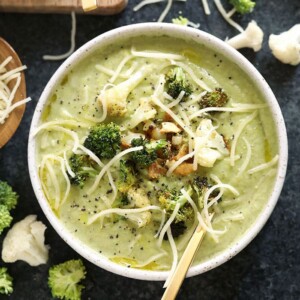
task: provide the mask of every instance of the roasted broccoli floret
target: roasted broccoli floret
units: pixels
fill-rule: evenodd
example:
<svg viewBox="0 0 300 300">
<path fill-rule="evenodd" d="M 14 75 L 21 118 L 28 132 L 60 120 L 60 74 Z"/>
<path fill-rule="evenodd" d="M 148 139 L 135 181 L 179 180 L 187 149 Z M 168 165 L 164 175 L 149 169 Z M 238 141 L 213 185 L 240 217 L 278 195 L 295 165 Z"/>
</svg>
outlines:
<svg viewBox="0 0 300 300">
<path fill-rule="evenodd" d="M 7 269 L 8 268 L 2 267 L 0 269 L 0 294 L 5 294 L 7 295 L 12 293 L 13 291 L 13 278 L 8 274 Z"/>
<path fill-rule="evenodd" d="M 120 149 L 121 139 L 120 129 L 119 126 L 112 122 L 108 124 L 100 124 L 93 127 L 90 132 L 88 136 L 84 142 L 84 146 L 90 150 L 101 159 L 103 158 L 108 159 L 113 158 Z"/>
<path fill-rule="evenodd" d="M 200 99 L 199 104 L 201 109 L 209 107 L 222 107 L 226 105 L 229 99 L 229 98 L 225 92 L 220 88 L 216 88 L 214 91 L 210 92 L 208 92 Z"/>
<path fill-rule="evenodd" d="M 117 183 L 118 190 L 122 193 L 127 193 L 127 192 L 131 186 L 135 183 L 136 179 L 134 172 L 134 170 L 129 161 L 121 160 L 120 161 L 120 168 L 119 179 Z"/>
<path fill-rule="evenodd" d="M 171 231 L 174 237 L 177 237 L 183 233 L 186 228 L 186 222 L 193 218 L 194 213 L 193 209 L 189 203 L 187 202 L 187 198 L 179 191 L 173 190 L 171 191 L 168 190 L 161 192 L 158 199 L 162 208 L 164 208 L 168 216 L 170 216 L 179 202 L 180 206 L 178 213 L 177 213 L 174 221 L 171 226 L 171 229 L 175 229 Z M 191 187 L 188 187 L 187 192 L 190 196 L 193 191 Z"/>
<path fill-rule="evenodd" d="M 81 300 L 81 292 L 84 286 L 79 284 L 80 281 L 85 278 L 86 272 L 85 268 L 81 260 L 79 259 L 77 260 L 71 260 L 51 267 L 49 270 L 48 284 L 52 292 L 52 296 L 60 299 L 71 300 Z"/>
<path fill-rule="evenodd" d="M 94 168 L 94 162 L 86 155 L 73 154 L 70 158 L 69 160 L 69 164 L 71 169 L 74 173 L 76 177 L 72 177 L 70 174 L 69 177 L 71 184 L 76 185 L 82 188 L 84 185 L 86 180 L 90 177 L 95 177 L 98 173 Z"/>
<path fill-rule="evenodd" d="M 12 190 L 11 186 L 10 186 L 5 182 L 0 180 L 0 205 L 2 205 L 6 206 L 8 210 L 15 208 L 18 201 L 18 197 L 17 193 Z"/>
<path fill-rule="evenodd" d="M 252 12 L 253 8 L 255 7 L 256 3 L 250 0 L 229 0 L 229 3 L 233 5 L 237 12 L 244 14 Z"/>
<path fill-rule="evenodd" d="M 123 193 L 118 197 L 117 197 L 112 206 L 114 208 L 116 207 L 121 208 L 129 204 L 130 204 L 130 200 L 128 198 L 127 194 Z"/>
<path fill-rule="evenodd" d="M 9 211 L 7 207 L 3 205 L 0 205 L 0 235 L 4 229 L 10 226 L 11 223 L 13 218 L 11 216 Z"/>
<path fill-rule="evenodd" d="M 167 74 L 166 79 L 167 93 L 174 98 L 177 98 L 182 91 L 186 92 L 185 93 L 183 99 L 183 100 L 189 96 L 192 92 L 192 89 L 186 78 L 186 76 L 182 68 L 178 67 L 175 67 L 170 70 Z"/>
<path fill-rule="evenodd" d="M 161 152 L 167 151 L 168 147 L 168 143 L 167 141 L 163 139 L 155 141 L 149 141 L 146 139 L 140 138 L 136 138 L 138 139 L 133 139 L 131 142 L 131 146 L 134 147 L 141 146 L 145 147 L 141 150 L 137 151 L 131 153 L 131 157 L 132 161 L 136 163 L 139 167 L 147 167 L 153 163 L 158 157 L 158 151 L 163 151 Z"/>
</svg>

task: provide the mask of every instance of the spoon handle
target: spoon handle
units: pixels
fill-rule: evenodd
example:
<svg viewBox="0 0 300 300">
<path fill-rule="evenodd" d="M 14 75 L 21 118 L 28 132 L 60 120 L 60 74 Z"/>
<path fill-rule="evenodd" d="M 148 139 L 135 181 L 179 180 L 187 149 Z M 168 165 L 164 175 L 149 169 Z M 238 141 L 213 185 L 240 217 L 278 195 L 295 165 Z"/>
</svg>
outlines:
<svg viewBox="0 0 300 300">
<path fill-rule="evenodd" d="M 194 258 L 198 248 L 203 240 L 205 234 L 205 230 L 203 230 L 201 226 L 198 225 L 185 250 L 172 277 L 169 284 L 166 289 L 163 295 L 162 300 L 174 300 L 180 288 L 188 270 Z"/>
</svg>

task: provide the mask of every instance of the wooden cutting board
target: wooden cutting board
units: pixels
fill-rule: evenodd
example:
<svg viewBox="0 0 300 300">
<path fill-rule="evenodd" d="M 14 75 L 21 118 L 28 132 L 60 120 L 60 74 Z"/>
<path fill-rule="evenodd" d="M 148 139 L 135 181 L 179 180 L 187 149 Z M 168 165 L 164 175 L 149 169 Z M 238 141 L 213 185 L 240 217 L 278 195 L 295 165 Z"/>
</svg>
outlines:
<svg viewBox="0 0 300 300">
<path fill-rule="evenodd" d="M 83 13 L 82 4 L 81 0 L 18 0 L 0 0 L 0 12 L 9 12 L 32 13 L 69 13 L 72 11 L 79 13 Z M 126 6 L 128 0 L 97 0 L 97 9 L 87 12 L 90 14 L 94 14 L 107 15 L 116 14 L 122 11 Z"/>
</svg>

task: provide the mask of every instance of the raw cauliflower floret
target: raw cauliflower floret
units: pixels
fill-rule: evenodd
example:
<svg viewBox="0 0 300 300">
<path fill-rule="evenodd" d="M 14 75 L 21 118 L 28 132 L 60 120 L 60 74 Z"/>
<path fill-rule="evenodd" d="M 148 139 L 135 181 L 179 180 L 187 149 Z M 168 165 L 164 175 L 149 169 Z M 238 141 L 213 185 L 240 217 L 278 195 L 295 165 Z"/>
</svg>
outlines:
<svg viewBox="0 0 300 300">
<path fill-rule="evenodd" d="M 207 167 L 213 167 L 217 159 L 219 159 L 229 154 L 229 152 L 224 141 L 223 137 L 217 132 L 210 119 L 203 119 L 200 123 L 198 128 L 196 132 L 196 136 L 194 140 L 195 142 L 195 149 L 197 157 L 197 161 L 200 166 Z"/>
<path fill-rule="evenodd" d="M 14 262 L 18 260 L 22 260 L 26 262 L 32 266 L 37 266 L 41 264 L 45 264 L 48 259 L 48 253 L 49 247 L 43 243 L 45 243 L 45 239 L 44 234 L 46 227 L 42 222 L 36 221 L 37 215 L 29 215 L 24 219 L 17 223 L 10 229 L 5 238 L 3 242 L 2 257 L 3 261 L 9 263 Z"/>
<path fill-rule="evenodd" d="M 282 33 L 278 35 L 271 34 L 269 38 L 269 46 L 272 51 L 273 55 L 279 60 L 284 63 L 294 65 L 298 65 L 300 62 L 300 24 L 297 24 L 287 31 Z"/>
</svg>

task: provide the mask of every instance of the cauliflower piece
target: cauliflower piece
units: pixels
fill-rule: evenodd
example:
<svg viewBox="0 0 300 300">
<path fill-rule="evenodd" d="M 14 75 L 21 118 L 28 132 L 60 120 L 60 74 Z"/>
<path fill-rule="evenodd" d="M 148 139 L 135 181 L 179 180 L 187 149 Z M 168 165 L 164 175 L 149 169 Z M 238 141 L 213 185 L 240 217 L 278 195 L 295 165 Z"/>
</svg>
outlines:
<svg viewBox="0 0 300 300">
<path fill-rule="evenodd" d="M 152 67 L 148 65 L 144 66 L 138 71 L 134 74 L 128 79 L 108 89 L 103 89 L 99 97 L 99 102 L 100 106 L 106 105 L 107 111 L 110 116 L 121 116 L 125 114 L 127 110 L 126 106 L 128 105 L 126 101 L 129 94 L 151 71 Z"/>
<path fill-rule="evenodd" d="M 155 108 L 150 104 L 150 100 L 146 98 L 141 98 L 140 103 L 138 107 L 134 112 L 131 117 L 126 127 L 132 129 L 142 122 L 145 122 L 149 120 L 154 118 L 157 112 Z"/>
<path fill-rule="evenodd" d="M 45 241 L 44 234 L 46 227 L 42 222 L 36 221 L 37 215 L 29 215 L 24 219 L 16 224 L 10 229 L 5 238 L 3 242 L 2 257 L 3 261 L 9 263 L 14 262 L 18 260 L 22 260 L 26 262 L 32 266 L 37 266 L 41 264 L 45 264 L 48 259 L 48 253 L 49 247 L 44 244 Z"/>
<path fill-rule="evenodd" d="M 182 129 L 180 128 L 175 124 L 171 122 L 162 122 L 161 125 L 162 128 L 160 130 L 161 133 L 178 133 L 182 131 Z"/>
<path fill-rule="evenodd" d="M 254 20 L 252 20 L 244 31 L 237 35 L 226 41 L 229 45 L 236 49 L 245 48 L 252 48 L 255 52 L 259 51 L 262 47 L 263 38 L 264 34 L 262 30 L 257 24 Z"/>
<path fill-rule="evenodd" d="M 128 191 L 127 196 L 130 201 L 135 207 L 140 208 L 147 206 L 151 204 L 149 199 L 142 188 L 130 188 Z M 136 214 L 128 214 L 126 217 L 131 220 L 137 223 L 138 227 L 143 227 L 149 223 L 151 219 L 151 213 L 150 211 L 146 211 Z"/>
<path fill-rule="evenodd" d="M 271 34 L 269 38 L 269 46 L 273 54 L 277 59 L 286 64 L 297 65 L 300 63 L 300 24 L 295 25 L 287 31 L 282 33 L 278 35 Z"/>
<path fill-rule="evenodd" d="M 227 148 L 223 138 L 215 129 L 210 119 L 203 119 L 200 123 L 196 131 L 196 136 L 194 140 L 194 146 L 196 153 L 197 161 L 200 166 L 207 167 L 212 167 L 216 161 L 224 156 L 229 155 L 229 152 Z"/>
</svg>

